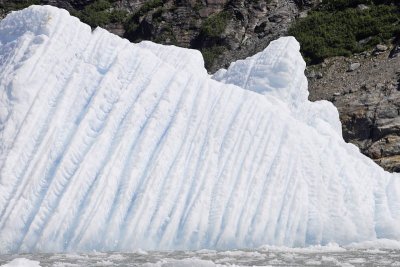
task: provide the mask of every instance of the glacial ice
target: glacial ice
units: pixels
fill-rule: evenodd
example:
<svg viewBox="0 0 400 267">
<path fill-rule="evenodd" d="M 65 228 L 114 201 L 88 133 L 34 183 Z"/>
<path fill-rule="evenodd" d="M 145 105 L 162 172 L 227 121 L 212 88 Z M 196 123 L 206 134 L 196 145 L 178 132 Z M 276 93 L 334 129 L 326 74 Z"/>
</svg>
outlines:
<svg viewBox="0 0 400 267">
<path fill-rule="evenodd" d="M 0 266 L 1 267 L 41 267 L 38 261 L 34 261 L 23 258 L 16 258 L 8 263 Z"/>
<path fill-rule="evenodd" d="M 0 253 L 82 251 L 131 251 L 137 249 L 211 249 L 254 248 L 262 245 L 289 246 L 324 245 L 333 242 L 343 245 L 382 238 L 400 240 L 400 177 L 383 170 L 354 146 L 343 142 L 338 114 L 333 105 L 325 101 L 311 102 L 307 100 L 307 82 L 303 74 L 305 66 L 295 39 L 291 37 L 280 38 L 259 54 L 236 63 L 210 77 L 204 68 L 201 54 L 196 51 L 146 42 L 132 44 L 100 28 L 93 30 L 63 10 L 47 6 L 33 6 L 21 11 L 13 12 L 0 22 Z"/>
</svg>

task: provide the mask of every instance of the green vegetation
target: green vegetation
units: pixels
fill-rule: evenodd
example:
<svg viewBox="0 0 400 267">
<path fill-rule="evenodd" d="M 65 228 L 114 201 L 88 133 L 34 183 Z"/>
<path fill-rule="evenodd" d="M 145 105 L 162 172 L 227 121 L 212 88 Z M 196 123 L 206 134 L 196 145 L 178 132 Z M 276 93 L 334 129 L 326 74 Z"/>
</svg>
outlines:
<svg viewBox="0 0 400 267">
<path fill-rule="evenodd" d="M 138 41 L 142 39 L 148 39 L 147 32 L 146 34 L 147 29 L 141 29 L 140 24 L 140 18 L 155 9 L 155 11 L 152 16 L 155 20 L 160 22 L 161 20 L 163 1 L 161 0 L 150 0 L 145 3 L 138 11 L 133 14 L 125 21 L 124 25 L 125 33 L 125 37 L 132 41 Z"/>
<path fill-rule="evenodd" d="M 394 4 L 398 1 L 396 0 L 325 0 L 320 4 L 318 9 L 328 11 L 328 10 L 333 11 L 343 10 L 347 8 L 354 8 L 361 4 L 368 5 L 392 4 Z"/>
<path fill-rule="evenodd" d="M 161 0 L 152 0 L 145 2 L 145 4 L 132 16 L 136 16 L 138 17 L 142 16 L 146 14 L 150 11 L 159 7 L 162 7 L 163 5 L 163 1 Z"/>
<path fill-rule="evenodd" d="M 199 12 L 203 7 L 203 6 L 202 2 L 198 1 L 196 1 L 194 5 L 195 6 L 192 6 L 194 11 L 197 12 Z"/>
<path fill-rule="evenodd" d="M 88 24 L 93 27 L 99 26 L 103 27 L 110 23 L 123 23 L 126 19 L 128 13 L 125 11 L 113 9 L 112 5 L 109 1 L 105 0 L 97 0 L 92 3 L 88 5 L 81 11 L 72 11 L 71 13 L 81 19 L 81 21 Z"/>
<path fill-rule="evenodd" d="M 194 40 L 193 44 L 193 48 L 199 49 L 203 56 L 205 63 L 205 67 L 210 70 L 216 58 L 218 58 L 223 52 L 227 50 L 227 47 L 224 39 L 223 34 L 232 16 L 232 14 L 227 11 L 222 11 L 222 12 L 212 15 L 209 17 L 202 23 L 198 37 Z"/>
<path fill-rule="evenodd" d="M 310 12 L 306 18 L 298 20 L 289 30 L 289 34 L 295 36 L 301 44 L 303 55 L 308 63 L 313 64 L 322 62 L 324 58 L 335 56 L 347 56 L 367 50 L 379 43 L 387 42 L 392 38 L 400 33 L 400 8 L 396 5 L 387 5 L 387 3 L 395 1 L 375 0 L 326 0 L 315 10 Z M 355 7 L 360 4 L 368 4 L 368 9 L 361 10 Z"/>
<path fill-rule="evenodd" d="M 200 30 L 200 35 L 210 38 L 219 38 L 224 31 L 228 23 L 230 17 L 228 12 L 221 12 L 211 16 L 204 21 Z"/>
<path fill-rule="evenodd" d="M 163 43 L 167 44 L 178 45 L 178 43 L 175 35 L 171 26 L 167 24 L 166 24 L 160 29 L 160 33 L 154 38 L 154 42 L 159 43 Z"/>
<path fill-rule="evenodd" d="M 10 12 L 10 11 L 23 9 L 31 5 L 36 5 L 40 4 L 40 0 L 14 0 L 13 2 L 5 1 L 1 3 L 0 4 L 0 9 L 6 10 L 5 11 L 6 13 Z"/>
<path fill-rule="evenodd" d="M 224 46 L 220 46 L 216 45 L 208 48 L 204 48 L 201 50 L 199 51 L 202 53 L 204 60 L 206 69 L 210 69 L 215 59 L 223 53 L 226 49 L 226 47 Z"/>
</svg>

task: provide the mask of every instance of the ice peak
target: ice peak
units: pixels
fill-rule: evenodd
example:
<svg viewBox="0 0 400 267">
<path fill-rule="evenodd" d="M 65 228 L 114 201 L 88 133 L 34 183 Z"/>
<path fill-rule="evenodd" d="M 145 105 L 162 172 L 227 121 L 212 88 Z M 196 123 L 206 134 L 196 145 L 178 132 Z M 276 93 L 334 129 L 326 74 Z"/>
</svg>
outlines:
<svg viewBox="0 0 400 267">
<path fill-rule="evenodd" d="M 64 19 L 65 20 L 73 20 L 78 21 L 77 18 L 69 16 L 69 13 L 65 10 L 56 8 L 52 6 L 39 6 L 33 5 L 21 11 L 11 12 L 7 17 L 2 20 L 2 26 L 0 32 L 0 39 L 2 43 L 9 42 L 23 35 L 27 34 L 51 36 L 56 30 L 55 28 L 58 24 L 58 20 Z"/>
</svg>

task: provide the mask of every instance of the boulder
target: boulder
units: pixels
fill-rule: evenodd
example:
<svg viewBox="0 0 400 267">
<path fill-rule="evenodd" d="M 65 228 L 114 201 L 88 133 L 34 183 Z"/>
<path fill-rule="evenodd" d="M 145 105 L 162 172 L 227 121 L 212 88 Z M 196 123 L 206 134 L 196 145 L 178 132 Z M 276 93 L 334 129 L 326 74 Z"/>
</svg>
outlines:
<svg viewBox="0 0 400 267">
<path fill-rule="evenodd" d="M 346 71 L 351 72 L 357 70 L 361 65 L 360 63 L 357 62 L 349 64 L 348 70 Z"/>
<path fill-rule="evenodd" d="M 375 49 L 375 50 L 379 52 L 383 52 L 389 49 L 388 48 L 387 46 L 382 44 L 378 44 Z"/>
</svg>

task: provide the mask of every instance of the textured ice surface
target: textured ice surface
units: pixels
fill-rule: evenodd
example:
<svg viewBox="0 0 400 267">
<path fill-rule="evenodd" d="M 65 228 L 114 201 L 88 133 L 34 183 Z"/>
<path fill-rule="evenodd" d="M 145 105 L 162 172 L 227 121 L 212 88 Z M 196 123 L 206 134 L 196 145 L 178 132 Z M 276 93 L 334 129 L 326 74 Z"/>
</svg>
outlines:
<svg viewBox="0 0 400 267">
<path fill-rule="evenodd" d="M 342 245 L 381 238 L 400 240 L 400 177 L 386 172 L 360 153 L 356 147 L 343 141 L 337 112 L 331 104 L 323 101 L 312 103 L 307 100 L 307 83 L 303 73 L 305 65 L 294 37 L 282 38 L 274 42 L 264 51 L 248 59 L 234 63 L 229 69 L 220 71 L 211 79 L 204 69 L 202 58 L 198 51 L 158 45 L 148 42 L 132 44 L 102 29 L 93 31 L 62 9 L 35 6 L 7 16 L 0 24 L 0 252 L 96 251 L 131 251 L 138 248 L 150 249 L 249 248 L 267 244 L 272 245 L 299 246 L 337 243 Z"/>
<path fill-rule="evenodd" d="M 17 258 L 3 265 L 0 266 L 2 267 L 41 267 L 38 261 L 34 261 L 23 258 Z"/>
</svg>

